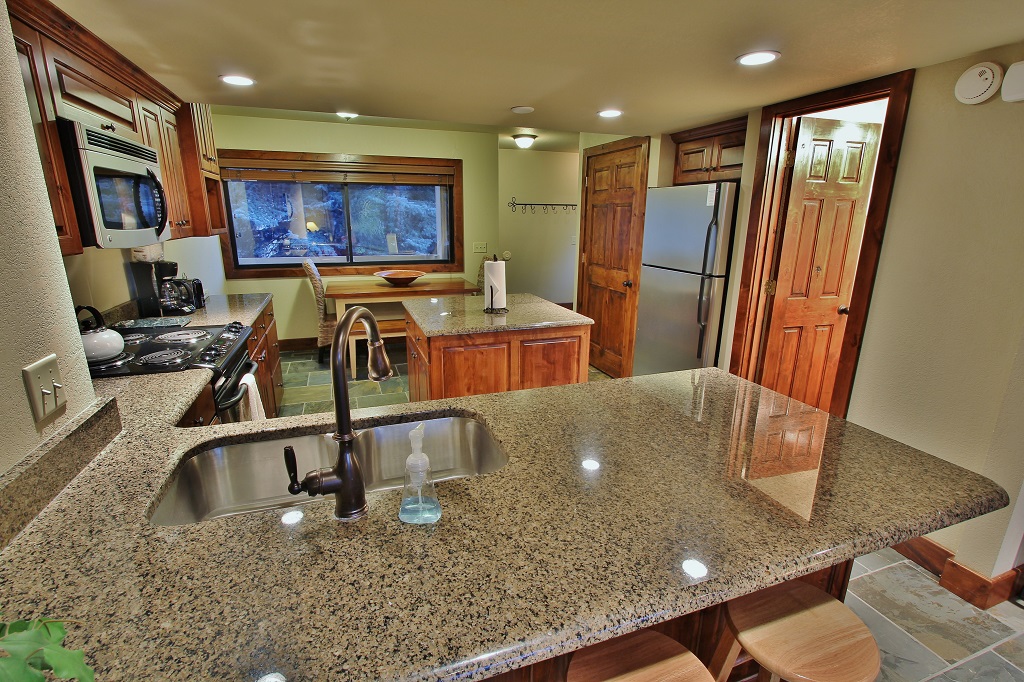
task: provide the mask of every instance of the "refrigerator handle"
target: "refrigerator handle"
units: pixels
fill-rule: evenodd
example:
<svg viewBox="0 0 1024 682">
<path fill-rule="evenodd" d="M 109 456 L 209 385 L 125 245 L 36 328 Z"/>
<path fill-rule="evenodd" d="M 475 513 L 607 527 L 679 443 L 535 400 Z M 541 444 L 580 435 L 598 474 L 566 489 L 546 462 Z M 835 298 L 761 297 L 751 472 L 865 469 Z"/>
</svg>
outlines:
<svg viewBox="0 0 1024 682">
<path fill-rule="evenodd" d="M 707 227 L 701 272 L 701 276 L 715 274 L 709 271 L 709 259 L 713 261 L 715 257 L 715 252 L 717 249 L 717 236 L 718 224 L 722 191 L 721 184 L 717 184 L 716 189 L 712 217 Z"/>
<path fill-rule="evenodd" d="M 706 275 L 701 275 L 698 297 L 697 314 L 698 335 L 697 352 L 697 359 L 702 359 L 703 350 L 706 331 L 705 294 L 705 288 L 708 278 Z"/>
</svg>

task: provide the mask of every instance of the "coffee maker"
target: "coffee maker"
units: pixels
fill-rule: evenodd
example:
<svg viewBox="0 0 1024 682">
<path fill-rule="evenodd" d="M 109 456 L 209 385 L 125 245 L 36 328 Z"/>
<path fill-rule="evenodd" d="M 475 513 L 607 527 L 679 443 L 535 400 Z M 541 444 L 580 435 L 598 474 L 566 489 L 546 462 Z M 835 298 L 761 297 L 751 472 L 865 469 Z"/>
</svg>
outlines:
<svg viewBox="0 0 1024 682">
<path fill-rule="evenodd" d="M 154 262 L 130 262 L 129 264 L 135 288 L 135 295 L 138 305 L 140 317 L 153 317 L 177 315 L 187 315 L 195 312 L 192 293 L 181 280 L 176 279 L 178 263 L 170 261 L 158 261 Z"/>
</svg>

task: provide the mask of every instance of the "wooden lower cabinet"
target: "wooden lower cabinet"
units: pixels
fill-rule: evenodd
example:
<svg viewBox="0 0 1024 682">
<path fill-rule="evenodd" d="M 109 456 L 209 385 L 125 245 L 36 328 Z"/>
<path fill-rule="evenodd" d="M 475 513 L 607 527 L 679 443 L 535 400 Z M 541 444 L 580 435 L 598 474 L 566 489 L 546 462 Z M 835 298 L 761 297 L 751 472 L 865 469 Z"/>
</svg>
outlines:
<svg viewBox="0 0 1024 682">
<path fill-rule="evenodd" d="M 283 397 L 283 379 L 278 335 L 272 300 L 258 315 L 252 326 L 253 332 L 248 341 L 249 358 L 257 365 L 255 376 L 264 410 L 268 418 L 276 417 Z"/>
<path fill-rule="evenodd" d="M 207 384 L 200 394 L 186 412 L 178 423 L 179 427 L 194 427 L 211 425 L 219 422 L 217 415 L 216 406 L 214 398 L 212 384 Z"/>
<path fill-rule="evenodd" d="M 590 326 L 561 327 L 446 336 L 426 337 L 412 319 L 406 316 L 410 401 L 417 401 L 586 382 L 589 359 Z"/>
</svg>

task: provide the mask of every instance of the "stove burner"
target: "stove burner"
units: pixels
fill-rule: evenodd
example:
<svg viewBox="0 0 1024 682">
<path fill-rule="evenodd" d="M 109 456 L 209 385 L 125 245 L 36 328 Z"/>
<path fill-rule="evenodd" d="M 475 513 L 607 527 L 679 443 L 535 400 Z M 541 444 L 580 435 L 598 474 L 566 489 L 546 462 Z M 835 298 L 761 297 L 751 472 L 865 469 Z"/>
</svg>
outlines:
<svg viewBox="0 0 1024 682">
<path fill-rule="evenodd" d="M 183 329 L 177 331 L 161 334 L 155 337 L 153 341 L 166 343 L 185 344 L 190 344 L 210 338 L 211 334 L 205 330 L 199 329 Z"/>
<path fill-rule="evenodd" d="M 94 370 L 102 370 L 111 369 L 124 366 L 135 358 L 135 354 L 128 352 L 123 352 L 113 358 L 105 360 L 92 362 L 88 363 L 90 368 Z"/>
<path fill-rule="evenodd" d="M 138 360 L 138 364 L 144 365 L 163 366 L 173 366 L 187 363 L 191 358 L 191 353 L 183 349 L 166 349 L 145 355 Z"/>
<path fill-rule="evenodd" d="M 124 343 L 127 344 L 138 344 L 148 339 L 149 337 L 148 335 L 141 333 L 132 333 L 123 335 Z"/>
</svg>

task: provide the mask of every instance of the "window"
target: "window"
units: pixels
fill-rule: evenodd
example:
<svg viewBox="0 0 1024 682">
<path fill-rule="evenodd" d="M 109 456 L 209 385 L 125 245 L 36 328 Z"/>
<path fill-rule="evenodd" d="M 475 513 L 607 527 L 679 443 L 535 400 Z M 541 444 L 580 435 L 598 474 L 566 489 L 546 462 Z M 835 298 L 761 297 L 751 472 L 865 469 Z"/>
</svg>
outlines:
<svg viewBox="0 0 1024 682">
<path fill-rule="evenodd" d="M 228 277 L 302 276 L 301 261 L 311 258 L 325 274 L 367 274 L 391 265 L 435 272 L 462 271 L 461 161 L 449 159 L 420 159 L 223 150 L 219 152 L 229 226 L 230 255 L 225 251 L 225 266 Z"/>
</svg>

